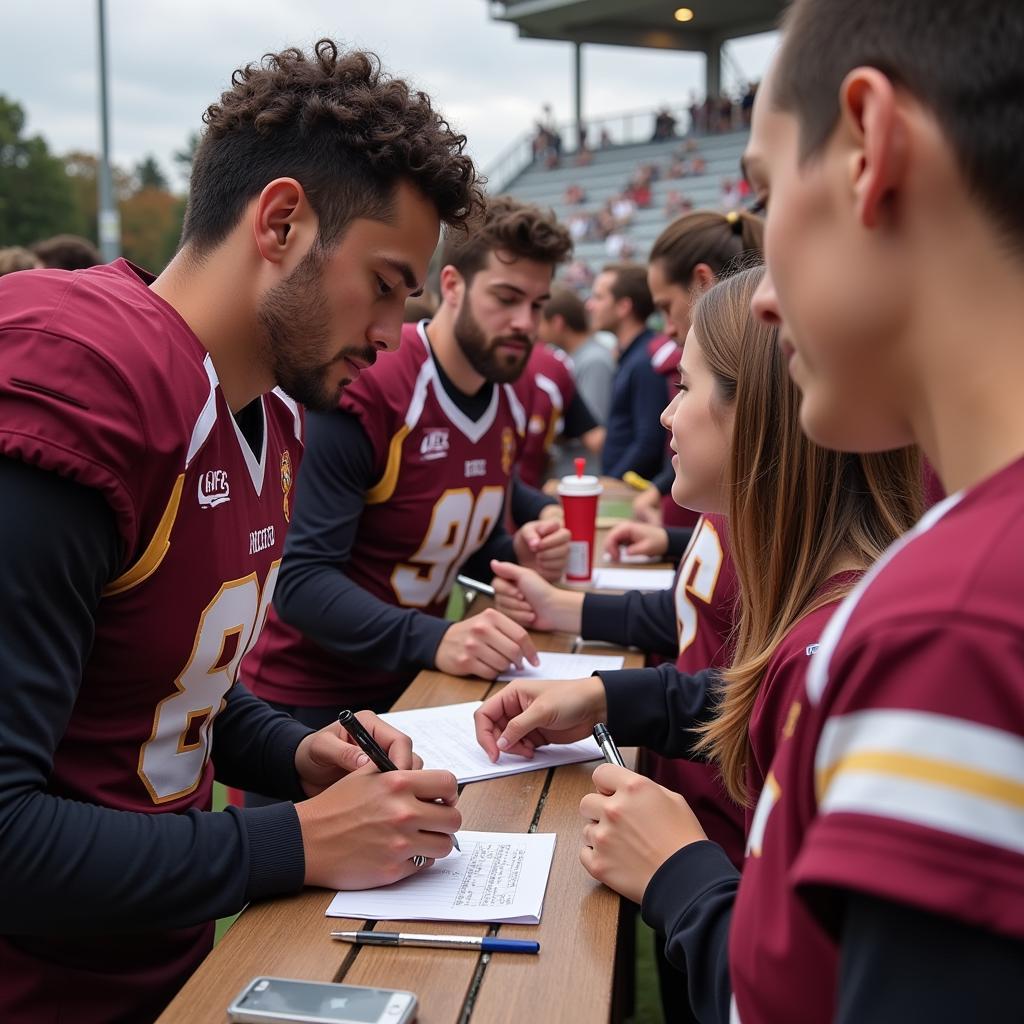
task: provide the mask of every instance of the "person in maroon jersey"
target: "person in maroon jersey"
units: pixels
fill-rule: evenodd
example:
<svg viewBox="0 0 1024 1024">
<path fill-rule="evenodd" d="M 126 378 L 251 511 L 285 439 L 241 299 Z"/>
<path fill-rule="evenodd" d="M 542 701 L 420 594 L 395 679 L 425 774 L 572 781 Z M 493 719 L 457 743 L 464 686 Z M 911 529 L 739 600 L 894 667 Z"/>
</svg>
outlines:
<svg viewBox="0 0 1024 1024">
<path fill-rule="evenodd" d="M 264 634 L 242 669 L 257 693 L 313 724 L 331 719 L 340 703 L 387 709 L 421 668 L 492 679 L 511 664 L 537 657 L 526 631 L 493 608 L 456 624 L 442 618 L 457 573 L 487 578 L 490 557 L 514 558 L 554 579 L 561 578 L 568 552 L 568 531 L 556 520 L 528 523 L 510 536 L 502 525 L 505 496 L 526 424 L 526 413 L 512 386 L 526 365 L 555 267 L 570 252 L 570 237 L 550 213 L 508 198 L 489 200 L 485 214 L 468 235 L 453 235 L 446 241 L 441 274 L 442 305 L 433 320 L 405 325 L 401 352 L 367 371 L 343 394 L 337 410 L 308 417 L 307 451 L 276 601 Z"/>
<path fill-rule="evenodd" d="M 761 256 L 763 225 L 759 217 L 747 211 L 733 211 L 727 214 L 716 211 L 699 210 L 677 218 L 656 239 L 648 258 L 647 281 L 655 307 L 663 316 L 667 339 L 676 343 L 675 352 L 663 342 L 652 349 L 652 362 L 657 372 L 668 377 L 670 389 L 674 386 L 680 349 L 690 329 L 692 307 L 699 295 L 728 269 L 738 269 L 737 265 Z M 648 488 L 633 501 L 634 518 L 640 522 L 677 527 L 695 525 L 670 497 L 674 474 L 667 463 Z"/>
<path fill-rule="evenodd" d="M 501 750 L 529 754 L 538 742 L 566 742 L 586 734 L 597 721 L 608 721 L 621 743 L 646 742 L 650 730 L 663 751 L 691 758 L 710 757 L 721 770 L 734 809 L 746 815 L 746 832 L 756 827 L 750 814 L 777 743 L 791 725 L 791 705 L 808 657 L 837 602 L 890 541 L 912 525 L 921 508 L 919 459 L 913 449 L 870 456 L 839 455 L 813 445 L 800 432 L 797 391 L 787 375 L 772 330 L 752 318 L 749 304 L 762 275 L 760 268 L 733 275 L 709 290 L 697 305 L 680 366 L 680 391 L 663 417 L 673 434 L 676 500 L 729 515 L 728 531 L 740 585 L 729 650 L 714 652 L 715 665 L 727 664 L 717 696 L 699 679 L 648 670 L 629 674 L 609 673 L 566 684 L 518 682 L 484 704 L 477 716 L 478 738 L 493 758 Z M 707 834 L 716 834 L 702 801 L 692 811 L 683 797 L 631 772 L 601 769 L 594 773 L 598 792 L 583 799 L 580 813 L 587 819 L 581 861 L 593 875 L 642 905 L 644 918 L 665 937 L 668 960 L 685 972 L 693 1014 L 701 1021 L 729 1000 L 707 962 L 724 955 L 724 930 L 714 928 L 722 901 L 734 892 L 735 869 L 715 842 L 684 846 L 698 817 Z M 722 568 L 724 527 L 705 521 L 691 543 L 680 610 L 680 637 L 697 639 L 702 635 L 699 598 L 713 598 Z M 714 894 L 704 886 L 709 874 L 733 879 L 733 890 Z M 694 956 L 694 931 L 705 941 Z"/>
<path fill-rule="evenodd" d="M 123 261 L 74 273 L 44 270 L 0 281 L 0 541 L 6 554 L 0 592 L 0 1018 L 7 1024 L 151 1022 L 211 946 L 215 918 L 239 911 L 248 901 L 313 885 L 358 888 L 390 882 L 416 870 L 412 856 L 444 856 L 460 821 L 451 774 L 419 771 L 409 741 L 364 712 L 360 715 L 402 770 L 384 775 L 370 769 L 338 726 L 315 733 L 267 707 L 235 680 L 238 665 L 259 634 L 277 579 L 302 450 L 301 402 L 316 409 L 335 404 L 340 388 L 398 343 L 404 300 L 421 287 L 442 221 L 460 226 L 481 202 L 473 164 L 427 97 L 383 73 L 375 57 L 321 40 L 310 55 L 290 49 L 234 72 L 231 87 L 205 112 L 206 130 L 196 155 L 180 252 L 157 279 Z M 294 799 L 272 808 L 209 813 L 213 778 Z"/>
<path fill-rule="evenodd" d="M 541 342 L 535 343 L 526 367 L 514 387 L 528 413 L 526 432 L 520 451 L 516 468 L 520 480 L 529 487 L 540 488 L 548 477 L 551 447 L 560 438 L 580 440 L 586 451 L 595 454 L 600 452 L 604 439 L 604 432 L 576 388 L 571 362 L 561 350 Z"/>
<path fill-rule="evenodd" d="M 756 196 L 767 203 L 766 246 L 769 274 L 755 300 L 756 313 L 779 327 L 782 348 L 801 393 L 803 426 L 818 443 L 850 450 L 877 450 L 917 440 L 949 495 L 904 543 L 894 546 L 833 618 L 809 669 L 799 720 L 772 765 L 777 786 L 760 803 L 761 856 L 747 865 L 733 917 L 730 956 L 737 1017 L 747 1024 L 779 1020 L 944 1021 L 1019 1019 L 1021 942 L 1024 937 L 1024 649 L 1024 413 L 1019 394 L 1024 371 L 1024 260 L 1023 151 L 1013 141 L 1024 118 L 1024 7 L 995 0 L 903 0 L 797 0 L 787 18 L 782 50 L 764 85 L 744 162 Z M 813 937 L 830 939 L 831 958 L 807 955 Z M 915 969 L 902 969 L 909 951 L 920 951 Z"/>
</svg>

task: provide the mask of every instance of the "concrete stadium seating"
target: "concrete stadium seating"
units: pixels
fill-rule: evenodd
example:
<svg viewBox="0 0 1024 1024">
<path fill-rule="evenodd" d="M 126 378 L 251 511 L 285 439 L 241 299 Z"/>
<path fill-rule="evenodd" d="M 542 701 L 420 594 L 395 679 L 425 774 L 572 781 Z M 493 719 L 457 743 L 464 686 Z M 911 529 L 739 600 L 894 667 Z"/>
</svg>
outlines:
<svg viewBox="0 0 1024 1024">
<path fill-rule="evenodd" d="M 592 163 L 586 167 L 573 166 L 574 154 L 568 154 L 561 167 L 551 170 L 536 164 L 523 171 L 503 191 L 517 198 L 552 208 L 563 221 L 576 211 L 595 212 L 625 188 L 634 170 L 641 165 L 654 163 L 661 175 L 652 187 L 652 200 L 649 208 L 637 210 L 625 235 L 634 248 L 633 259 L 644 260 L 654 240 L 668 222 L 664 210 L 667 194 L 674 189 L 692 201 L 695 208 L 721 209 L 721 182 L 723 178 L 739 178 L 739 163 L 748 135 L 746 130 L 719 135 L 697 137 L 698 153 L 707 163 L 703 175 L 670 179 L 664 176 L 674 154 L 683 147 L 685 139 L 674 139 L 662 142 L 617 146 L 595 151 Z M 575 257 L 584 261 L 595 271 L 610 260 L 603 240 L 577 242 Z M 579 205 L 566 206 L 563 193 L 570 184 L 578 184 L 586 192 L 586 201 Z"/>
</svg>

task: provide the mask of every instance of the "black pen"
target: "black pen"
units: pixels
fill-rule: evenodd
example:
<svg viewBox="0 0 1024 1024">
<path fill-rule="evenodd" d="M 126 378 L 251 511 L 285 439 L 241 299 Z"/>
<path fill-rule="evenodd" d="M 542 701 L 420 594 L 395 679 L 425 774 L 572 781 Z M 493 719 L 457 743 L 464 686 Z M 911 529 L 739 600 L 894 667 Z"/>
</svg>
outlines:
<svg viewBox="0 0 1024 1024">
<path fill-rule="evenodd" d="M 342 710 L 338 716 L 339 724 L 346 730 L 355 742 L 380 772 L 390 772 L 399 770 L 351 710 Z M 451 837 L 455 849 L 461 851 L 457 838 L 453 833 Z M 425 859 L 418 855 L 413 859 L 421 862 L 416 866 L 421 866 Z"/>
<path fill-rule="evenodd" d="M 597 723 L 593 729 L 593 736 L 600 747 L 606 763 L 625 767 L 624 762 L 611 736 L 607 727 L 604 723 Z"/>
</svg>

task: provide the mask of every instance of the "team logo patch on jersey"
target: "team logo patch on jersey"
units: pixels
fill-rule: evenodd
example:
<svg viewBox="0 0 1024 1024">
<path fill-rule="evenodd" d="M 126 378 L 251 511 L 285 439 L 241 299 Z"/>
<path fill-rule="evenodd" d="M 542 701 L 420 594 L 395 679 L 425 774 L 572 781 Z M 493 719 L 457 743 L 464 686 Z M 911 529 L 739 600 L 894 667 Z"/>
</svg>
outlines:
<svg viewBox="0 0 1024 1024">
<path fill-rule="evenodd" d="M 226 471 L 221 469 L 206 471 L 199 476 L 197 497 L 200 507 L 207 508 L 215 507 L 230 500 L 230 489 Z"/>
<path fill-rule="evenodd" d="M 286 522 L 290 522 L 290 494 L 293 484 L 293 471 L 289 451 L 286 449 L 282 452 L 280 465 L 281 479 L 281 483 L 283 494 L 283 513 Z"/>
<path fill-rule="evenodd" d="M 449 449 L 449 428 L 433 428 L 425 431 L 420 446 L 420 453 L 423 461 L 431 461 L 447 457 Z"/>
<path fill-rule="evenodd" d="M 546 430 L 546 422 L 545 418 L 539 415 L 532 415 L 529 421 L 527 431 L 531 434 L 543 434 Z"/>
<path fill-rule="evenodd" d="M 505 427 L 502 432 L 501 439 L 501 451 L 502 469 L 505 475 L 510 475 L 515 457 L 515 435 L 511 427 Z"/>
<path fill-rule="evenodd" d="M 465 461 L 465 476 L 468 478 L 485 476 L 487 472 L 487 466 L 486 459 L 473 459 Z"/>
</svg>

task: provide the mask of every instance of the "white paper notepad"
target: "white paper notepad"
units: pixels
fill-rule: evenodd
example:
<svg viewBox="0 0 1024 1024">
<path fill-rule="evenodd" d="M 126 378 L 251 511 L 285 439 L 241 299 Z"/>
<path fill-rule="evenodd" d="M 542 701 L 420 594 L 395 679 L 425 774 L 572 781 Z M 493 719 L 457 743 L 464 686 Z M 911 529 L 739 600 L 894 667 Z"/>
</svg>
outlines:
<svg viewBox="0 0 1024 1024">
<path fill-rule="evenodd" d="M 673 585 L 675 574 L 674 570 L 607 568 L 599 568 L 594 571 L 590 586 L 595 589 L 652 591 L 669 589 Z"/>
<path fill-rule="evenodd" d="M 337 892 L 326 912 L 327 916 L 379 920 L 418 920 L 539 924 L 556 840 L 555 834 L 514 834 L 462 831 L 458 833 L 461 850 L 392 885 L 376 889 Z"/>
<path fill-rule="evenodd" d="M 620 656 L 547 652 L 539 652 L 540 665 L 535 667 L 524 661 L 523 668 L 516 670 L 511 670 L 498 676 L 498 681 L 525 679 L 567 680 L 584 678 L 596 672 L 621 669 L 625 660 Z"/>
<path fill-rule="evenodd" d="M 460 784 L 597 759 L 602 756 L 598 745 L 591 737 L 571 744 L 547 746 L 538 749 L 532 759 L 503 753 L 497 764 L 492 764 L 476 739 L 473 716 L 481 701 L 387 713 L 379 716 L 410 737 L 415 751 L 423 760 L 426 769 L 443 769 L 453 772 Z"/>
</svg>

